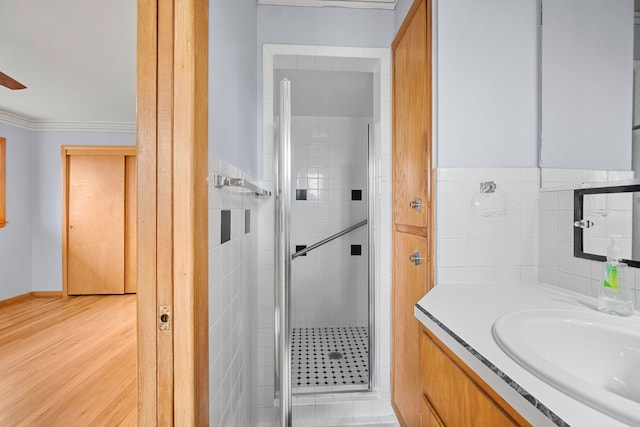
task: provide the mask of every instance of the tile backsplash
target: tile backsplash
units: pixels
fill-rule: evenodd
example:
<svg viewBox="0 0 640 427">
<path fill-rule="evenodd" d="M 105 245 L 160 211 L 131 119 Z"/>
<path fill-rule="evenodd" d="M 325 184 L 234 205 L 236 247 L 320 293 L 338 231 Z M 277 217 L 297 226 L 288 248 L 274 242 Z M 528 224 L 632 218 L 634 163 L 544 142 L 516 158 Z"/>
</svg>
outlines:
<svg viewBox="0 0 640 427">
<path fill-rule="evenodd" d="M 437 173 L 436 229 L 437 237 L 436 279 L 438 283 L 485 280 L 535 280 L 537 276 L 538 254 L 538 208 L 539 168 L 438 168 Z M 492 194 L 480 194 L 480 184 L 489 181 L 496 182 L 496 192 Z M 489 210 L 502 210 L 504 207 L 509 212 L 490 216 Z M 478 201 L 480 209 L 473 208 L 473 201 Z"/>
<path fill-rule="evenodd" d="M 573 256 L 574 238 L 573 232 L 574 214 L 574 188 L 580 188 L 584 182 L 606 182 L 633 179 L 633 171 L 601 171 L 542 169 L 542 186 L 539 202 L 539 223 L 540 231 L 539 256 L 540 262 L 538 280 L 558 287 L 594 297 L 598 297 L 602 284 L 604 267 L 603 262 L 577 258 Z M 622 204 L 607 206 L 615 211 L 611 218 L 605 218 L 609 230 L 620 230 L 621 223 L 628 219 L 628 208 L 623 200 Z M 635 288 L 637 310 L 640 305 L 640 269 L 630 268 L 630 282 Z M 606 206 L 607 200 L 600 198 L 596 203 L 596 208 Z M 599 244 L 609 245 L 605 241 L 607 230 L 601 233 Z M 629 243 L 629 237 L 622 232 L 624 238 L 621 247 Z M 595 221 L 602 222 L 603 217 L 591 217 Z"/>
<path fill-rule="evenodd" d="M 526 280 L 539 281 L 593 297 L 598 296 L 603 274 L 603 262 L 573 257 L 573 189 L 581 187 L 585 183 L 633 180 L 633 171 L 613 171 L 523 168 L 438 168 L 437 174 L 436 233 L 437 237 L 436 258 L 436 283 L 485 280 Z M 484 217 L 473 211 L 472 203 L 480 192 L 480 182 L 495 181 L 498 190 L 502 190 L 509 200 L 509 214 Z M 622 221 L 628 220 L 628 203 L 623 202 L 607 206 L 615 212 L 612 218 L 607 218 L 608 229 L 619 229 Z M 631 282 L 635 287 L 636 309 L 640 306 L 640 269 L 630 268 Z M 628 246 L 630 236 L 624 236 L 621 246 Z M 605 236 L 595 236 L 599 245 Z M 494 202 L 500 205 L 501 199 Z"/>
</svg>

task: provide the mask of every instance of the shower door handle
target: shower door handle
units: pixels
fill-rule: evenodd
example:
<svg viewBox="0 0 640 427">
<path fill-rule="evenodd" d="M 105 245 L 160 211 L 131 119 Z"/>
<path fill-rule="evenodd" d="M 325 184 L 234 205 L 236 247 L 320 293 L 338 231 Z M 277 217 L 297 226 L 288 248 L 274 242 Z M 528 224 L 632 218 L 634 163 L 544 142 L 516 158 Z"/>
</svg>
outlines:
<svg viewBox="0 0 640 427">
<path fill-rule="evenodd" d="M 410 207 L 418 212 L 420 212 L 422 203 L 422 200 L 419 198 L 415 198 L 415 200 L 411 201 L 410 201 L 409 205 Z"/>
<path fill-rule="evenodd" d="M 419 266 L 421 263 L 422 259 L 419 251 L 417 251 L 412 254 L 409 257 L 410 262 L 412 262 L 417 266 Z"/>
</svg>

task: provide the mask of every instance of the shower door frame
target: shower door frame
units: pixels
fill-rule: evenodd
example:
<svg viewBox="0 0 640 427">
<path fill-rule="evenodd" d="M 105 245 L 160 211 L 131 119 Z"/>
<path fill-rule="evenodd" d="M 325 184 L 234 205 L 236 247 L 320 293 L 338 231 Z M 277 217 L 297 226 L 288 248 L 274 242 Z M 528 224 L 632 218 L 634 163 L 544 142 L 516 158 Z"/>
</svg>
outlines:
<svg viewBox="0 0 640 427">
<path fill-rule="evenodd" d="M 353 393 L 371 392 L 378 391 L 380 384 L 386 386 L 386 381 L 380 382 L 378 369 L 388 369 L 388 367 L 379 367 L 377 357 L 380 350 L 378 320 L 388 321 L 381 318 L 379 305 L 385 301 L 377 301 L 376 297 L 380 293 L 379 268 L 383 272 L 382 279 L 390 274 L 390 264 L 387 270 L 376 262 L 378 241 L 387 238 L 379 235 L 383 230 L 378 228 L 378 215 L 382 213 L 382 196 L 381 179 L 390 180 L 380 163 L 386 146 L 390 149 L 390 135 L 384 134 L 384 130 L 390 127 L 391 116 L 390 105 L 390 89 L 385 88 L 385 83 L 391 81 L 390 48 L 366 49 L 346 47 L 310 46 L 264 44 L 263 49 L 263 106 L 264 128 L 266 133 L 274 122 L 273 97 L 278 96 L 274 82 L 274 57 L 278 55 L 347 58 L 368 60 L 376 70 L 364 70 L 378 75 L 378 80 L 374 79 L 374 108 L 380 107 L 376 116 L 375 112 L 369 127 L 368 139 L 368 237 L 369 257 L 368 261 L 369 313 L 368 319 L 369 337 L 369 375 L 368 388 Z M 274 336 L 276 353 L 286 351 L 282 358 L 276 354 L 275 385 L 274 395 L 280 417 L 278 425 L 291 426 L 292 407 L 290 372 L 291 347 L 288 320 L 283 323 L 281 319 L 275 321 L 287 327 L 287 332 L 280 337 L 285 341 L 278 341 Z M 289 283 L 285 283 L 281 278 L 290 277 L 291 249 L 288 241 L 287 248 L 277 249 L 275 253 L 288 254 L 286 262 L 282 263 L 276 260 L 276 265 L 282 265 L 282 272 L 289 270 L 288 275 L 276 273 L 276 278 L 280 277 L 281 284 L 276 279 L 276 305 L 274 313 L 275 319 L 290 312 L 289 301 L 284 295 Z M 280 168 L 274 165 L 273 172 L 274 183 L 279 180 Z M 284 241 L 276 234 L 275 239 L 276 244 Z M 274 140 L 274 153 L 277 149 L 278 138 Z M 265 133 L 264 143 L 269 142 L 269 136 Z M 276 201 L 276 212 L 281 211 Z M 388 112 L 383 106 L 389 105 Z M 277 306 L 284 303 L 285 307 Z M 277 328 L 274 335 L 278 335 Z"/>
</svg>

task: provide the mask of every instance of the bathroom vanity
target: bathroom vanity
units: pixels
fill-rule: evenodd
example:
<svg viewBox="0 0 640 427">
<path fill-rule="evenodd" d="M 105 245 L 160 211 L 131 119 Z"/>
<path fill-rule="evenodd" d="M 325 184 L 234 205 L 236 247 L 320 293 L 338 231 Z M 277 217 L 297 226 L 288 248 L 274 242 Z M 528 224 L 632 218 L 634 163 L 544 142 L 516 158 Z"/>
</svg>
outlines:
<svg viewBox="0 0 640 427">
<path fill-rule="evenodd" d="M 637 313 L 629 318 L 620 318 L 597 312 L 592 298 L 533 282 L 481 282 L 442 284 L 435 287 L 415 305 L 414 313 L 423 326 L 420 336 L 420 370 L 422 389 L 421 426 L 485 425 L 500 426 L 524 425 L 545 426 L 614 426 L 639 425 L 640 409 L 638 376 L 633 374 L 640 366 L 640 317 Z M 609 391 L 609 386 L 600 387 L 593 373 L 599 369 L 589 365 L 593 358 L 585 353 L 599 352 L 610 345 L 599 337 L 589 340 L 590 327 L 601 323 L 607 335 L 615 336 L 618 330 L 629 334 L 623 338 L 631 341 L 627 355 L 618 354 L 602 367 L 630 365 L 620 373 L 623 384 L 627 374 L 631 380 L 624 390 Z M 508 355 L 511 338 L 515 349 L 541 345 L 557 356 L 548 356 L 554 363 L 544 367 L 545 358 L 519 359 Z M 613 408 L 597 410 L 589 401 L 591 397 L 597 402 L 612 402 Z M 575 377 L 553 364 L 571 364 L 569 370 L 578 369 Z M 563 328 L 582 324 L 581 318 L 590 320 L 584 322 L 587 332 Z M 565 385 L 550 383 L 565 379 Z M 614 417 L 606 414 L 612 412 L 621 412 Z M 536 325 L 544 325 L 540 333 Z M 516 343 L 521 335 L 524 343 Z M 579 345 L 570 344 L 576 338 Z M 579 353 L 583 343 L 585 352 Z M 580 341 L 582 334 L 588 339 Z"/>
</svg>

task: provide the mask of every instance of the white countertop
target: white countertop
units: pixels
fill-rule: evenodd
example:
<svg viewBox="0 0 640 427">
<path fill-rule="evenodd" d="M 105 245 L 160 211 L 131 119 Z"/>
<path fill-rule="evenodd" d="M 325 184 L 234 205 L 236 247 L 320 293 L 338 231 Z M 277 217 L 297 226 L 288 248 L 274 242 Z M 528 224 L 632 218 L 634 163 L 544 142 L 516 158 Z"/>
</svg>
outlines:
<svg viewBox="0 0 640 427">
<path fill-rule="evenodd" d="M 626 425 L 574 399 L 541 380 L 520 366 L 498 347 L 493 338 L 491 329 L 495 320 L 506 313 L 527 309 L 564 309 L 592 311 L 596 305 L 594 299 L 539 283 L 527 282 L 440 283 L 418 302 L 414 310 L 415 316 L 515 409 L 534 426 L 549 425 L 592 426 L 622 426 Z M 495 372 L 495 367 L 517 384 L 512 385 Z M 544 406 L 562 420 L 554 422 L 553 415 L 546 416 Z M 535 407 L 535 400 L 543 405 Z M 532 403 L 524 398 L 528 394 Z M 525 391 L 517 391 L 518 386 Z M 640 320 L 636 313 L 635 320 Z M 474 355 L 473 350 L 481 356 Z"/>
</svg>

